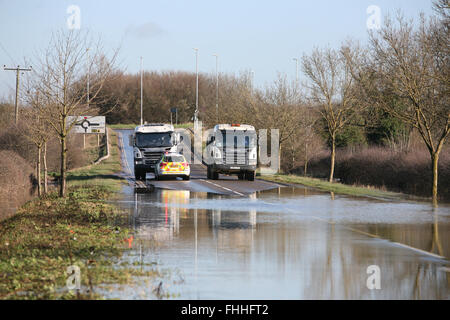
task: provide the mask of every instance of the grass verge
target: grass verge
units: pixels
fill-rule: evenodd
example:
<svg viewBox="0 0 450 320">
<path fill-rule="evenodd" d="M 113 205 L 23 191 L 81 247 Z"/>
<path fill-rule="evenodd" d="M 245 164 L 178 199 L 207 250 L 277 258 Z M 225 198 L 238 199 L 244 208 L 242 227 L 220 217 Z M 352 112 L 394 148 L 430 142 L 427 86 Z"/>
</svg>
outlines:
<svg viewBox="0 0 450 320">
<path fill-rule="evenodd" d="M 19 209 L 16 215 L 0 222 L 0 299 L 65 299 L 102 298 L 95 291 L 96 286 L 102 284 L 117 284 L 132 283 L 138 276 L 157 276 L 155 271 L 141 270 L 118 260 L 124 252 L 129 249 L 125 240 L 133 236 L 128 226 L 128 218 L 118 211 L 116 207 L 106 202 L 120 187 L 121 180 L 113 174 L 120 170 L 119 152 L 117 146 L 117 138 L 113 132 L 111 136 L 111 157 L 96 166 L 90 166 L 71 171 L 68 177 L 68 189 L 66 198 L 59 198 L 55 192 L 29 202 Z M 71 266 L 79 266 L 81 290 L 70 291 L 65 285 L 69 277 L 67 269 Z"/>
<path fill-rule="evenodd" d="M 87 187 L 86 188 L 97 186 L 101 186 L 105 188 L 110 192 L 109 196 L 113 193 L 119 191 L 121 186 L 125 179 L 115 174 L 121 171 L 120 153 L 119 152 L 117 134 L 112 130 L 110 130 L 110 157 L 104 160 L 99 165 L 93 165 L 71 170 L 67 174 L 67 182 L 69 186 Z"/>
<path fill-rule="evenodd" d="M 406 195 L 382 190 L 371 187 L 352 186 L 334 182 L 334 183 L 314 178 L 305 177 L 294 175 L 277 174 L 275 175 L 262 175 L 258 177 L 260 179 L 275 182 L 291 184 L 298 184 L 319 189 L 319 190 L 354 196 L 360 196 L 380 198 L 392 200 L 398 200 L 411 198 Z"/>
</svg>

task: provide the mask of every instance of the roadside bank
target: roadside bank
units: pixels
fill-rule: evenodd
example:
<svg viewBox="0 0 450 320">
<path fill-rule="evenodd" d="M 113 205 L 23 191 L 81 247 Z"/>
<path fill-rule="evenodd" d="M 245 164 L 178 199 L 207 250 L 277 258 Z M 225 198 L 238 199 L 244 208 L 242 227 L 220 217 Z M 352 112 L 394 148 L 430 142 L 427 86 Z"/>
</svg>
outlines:
<svg viewBox="0 0 450 320">
<path fill-rule="evenodd" d="M 120 261 L 120 257 L 127 251 L 133 240 L 132 230 L 129 229 L 128 217 L 107 201 L 114 198 L 124 180 L 115 174 L 121 170 L 116 133 L 111 132 L 111 156 L 99 164 L 73 170 L 68 173 L 68 189 L 66 198 L 59 198 L 56 191 L 28 202 L 20 208 L 14 216 L 0 222 L 0 299 L 98 299 L 103 297 L 94 290 L 99 284 L 118 284 L 131 283 L 139 276 L 154 277 L 157 273 L 151 269 L 145 270 L 134 268 L 132 264 Z M 79 290 L 68 290 L 68 281 L 75 286 L 79 285 Z"/>
</svg>

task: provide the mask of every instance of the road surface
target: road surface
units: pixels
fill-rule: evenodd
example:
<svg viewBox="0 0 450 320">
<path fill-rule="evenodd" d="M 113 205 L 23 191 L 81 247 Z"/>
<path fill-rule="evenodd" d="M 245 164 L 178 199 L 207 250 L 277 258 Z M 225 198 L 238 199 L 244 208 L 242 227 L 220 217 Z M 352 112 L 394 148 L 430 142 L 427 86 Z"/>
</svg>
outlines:
<svg viewBox="0 0 450 320">
<path fill-rule="evenodd" d="M 177 190 L 186 190 L 194 192 L 203 192 L 228 195 L 245 196 L 258 191 L 267 190 L 282 187 L 279 184 L 256 179 L 255 181 L 238 180 L 236 175 L 230 176 L 221 174 L 219 180 L 210 180 L 206 178 L 206 167 L 202 164 L 191 164 L 191 181 L 184 181 L 180 179 L 173 180 L 155 181 L 153 173 L 148 173 L 145 184 L 158 188 Z M 124 174 L 131 184 L 137 183 L 134 179 L 133 158 L 133 151 L 132 147 L 128 145 L 128 138 L 132 131 L 130 130 L 119 130 L 119 141 L 122 151 L 122 162 L 124 165 Z"/>
</svg>

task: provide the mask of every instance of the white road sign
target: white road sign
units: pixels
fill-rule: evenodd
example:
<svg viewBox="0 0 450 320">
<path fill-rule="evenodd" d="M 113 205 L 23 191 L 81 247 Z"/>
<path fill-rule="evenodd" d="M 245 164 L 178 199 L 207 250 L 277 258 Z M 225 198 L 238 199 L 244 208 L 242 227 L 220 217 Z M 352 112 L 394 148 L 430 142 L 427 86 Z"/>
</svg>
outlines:
<svg viewBox="0 0 450 320">
<path fill-rule="evenodd" d="M 72 128 L 73 131 L 77 133 L 105 133 L 105 116 L 69 116 L 67 119 L 68 125 L 72 124 L 75 120 L 75 124 Z"/>
</svg>

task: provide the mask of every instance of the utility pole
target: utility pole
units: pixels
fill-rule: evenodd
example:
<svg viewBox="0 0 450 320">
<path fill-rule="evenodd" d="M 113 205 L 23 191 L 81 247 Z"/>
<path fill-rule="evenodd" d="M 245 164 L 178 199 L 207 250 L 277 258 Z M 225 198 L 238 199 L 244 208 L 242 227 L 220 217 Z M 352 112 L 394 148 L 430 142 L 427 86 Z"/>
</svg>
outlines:
<svg viewBox="0 0 450 320">
<path fill-rule="evenodd" d="M 90 99 L 90 69 L 89 52 L 89 48 L 86 49 L 87 55 L 88 70 L 87 73 L 87 103 L 89 109 Z"/>
<path fill-rule="evenodd" d="M 298 58 L 293 58 L 293 59 L 296 63 L 296 81 L 295 83 L 297 88 L 298 86 Z"/>
<path fill-rule="evenodd" d="M 20 66 L 17 66 L 17 68 L 7 68 L 5 64 L 4 66 L 4 70 L 11 71 L 16 71 L 16 86 L 15 105 L 15 124 L 19 123 L 18 122 L 18 106 L 19 86 L 19 76 L 21 71 L 32 71 L 32 67 L 31 66 L 28 68 L 20 68 Z"/>
<path fill-rule="evenodd" d="M 141 86 L 140 95 L 141 95 L 140 100 L 140 114 L 141 112 L 140 119 L 140 124 L 143 125 L 143 59 L 141 55 L 140 60 L 140 77 L 140 88 Z"/>
<path fill-rule="evenodd" d="M 198 71 L 198 48 L 193 48 L 194 52 L 195 50 L 196 60 L 196 103 L 194 115 L 194 129 L 197 129 L 198 127 L 198 84 L 199 80 Z"/>
<path fill-rule="evenodd" d="M 218 101 L 219 85 L 218 68 L 218 54 L 214 54 L 212 55 L 216 57 L 216 121 L 218 124 Z"/>
</svg>

